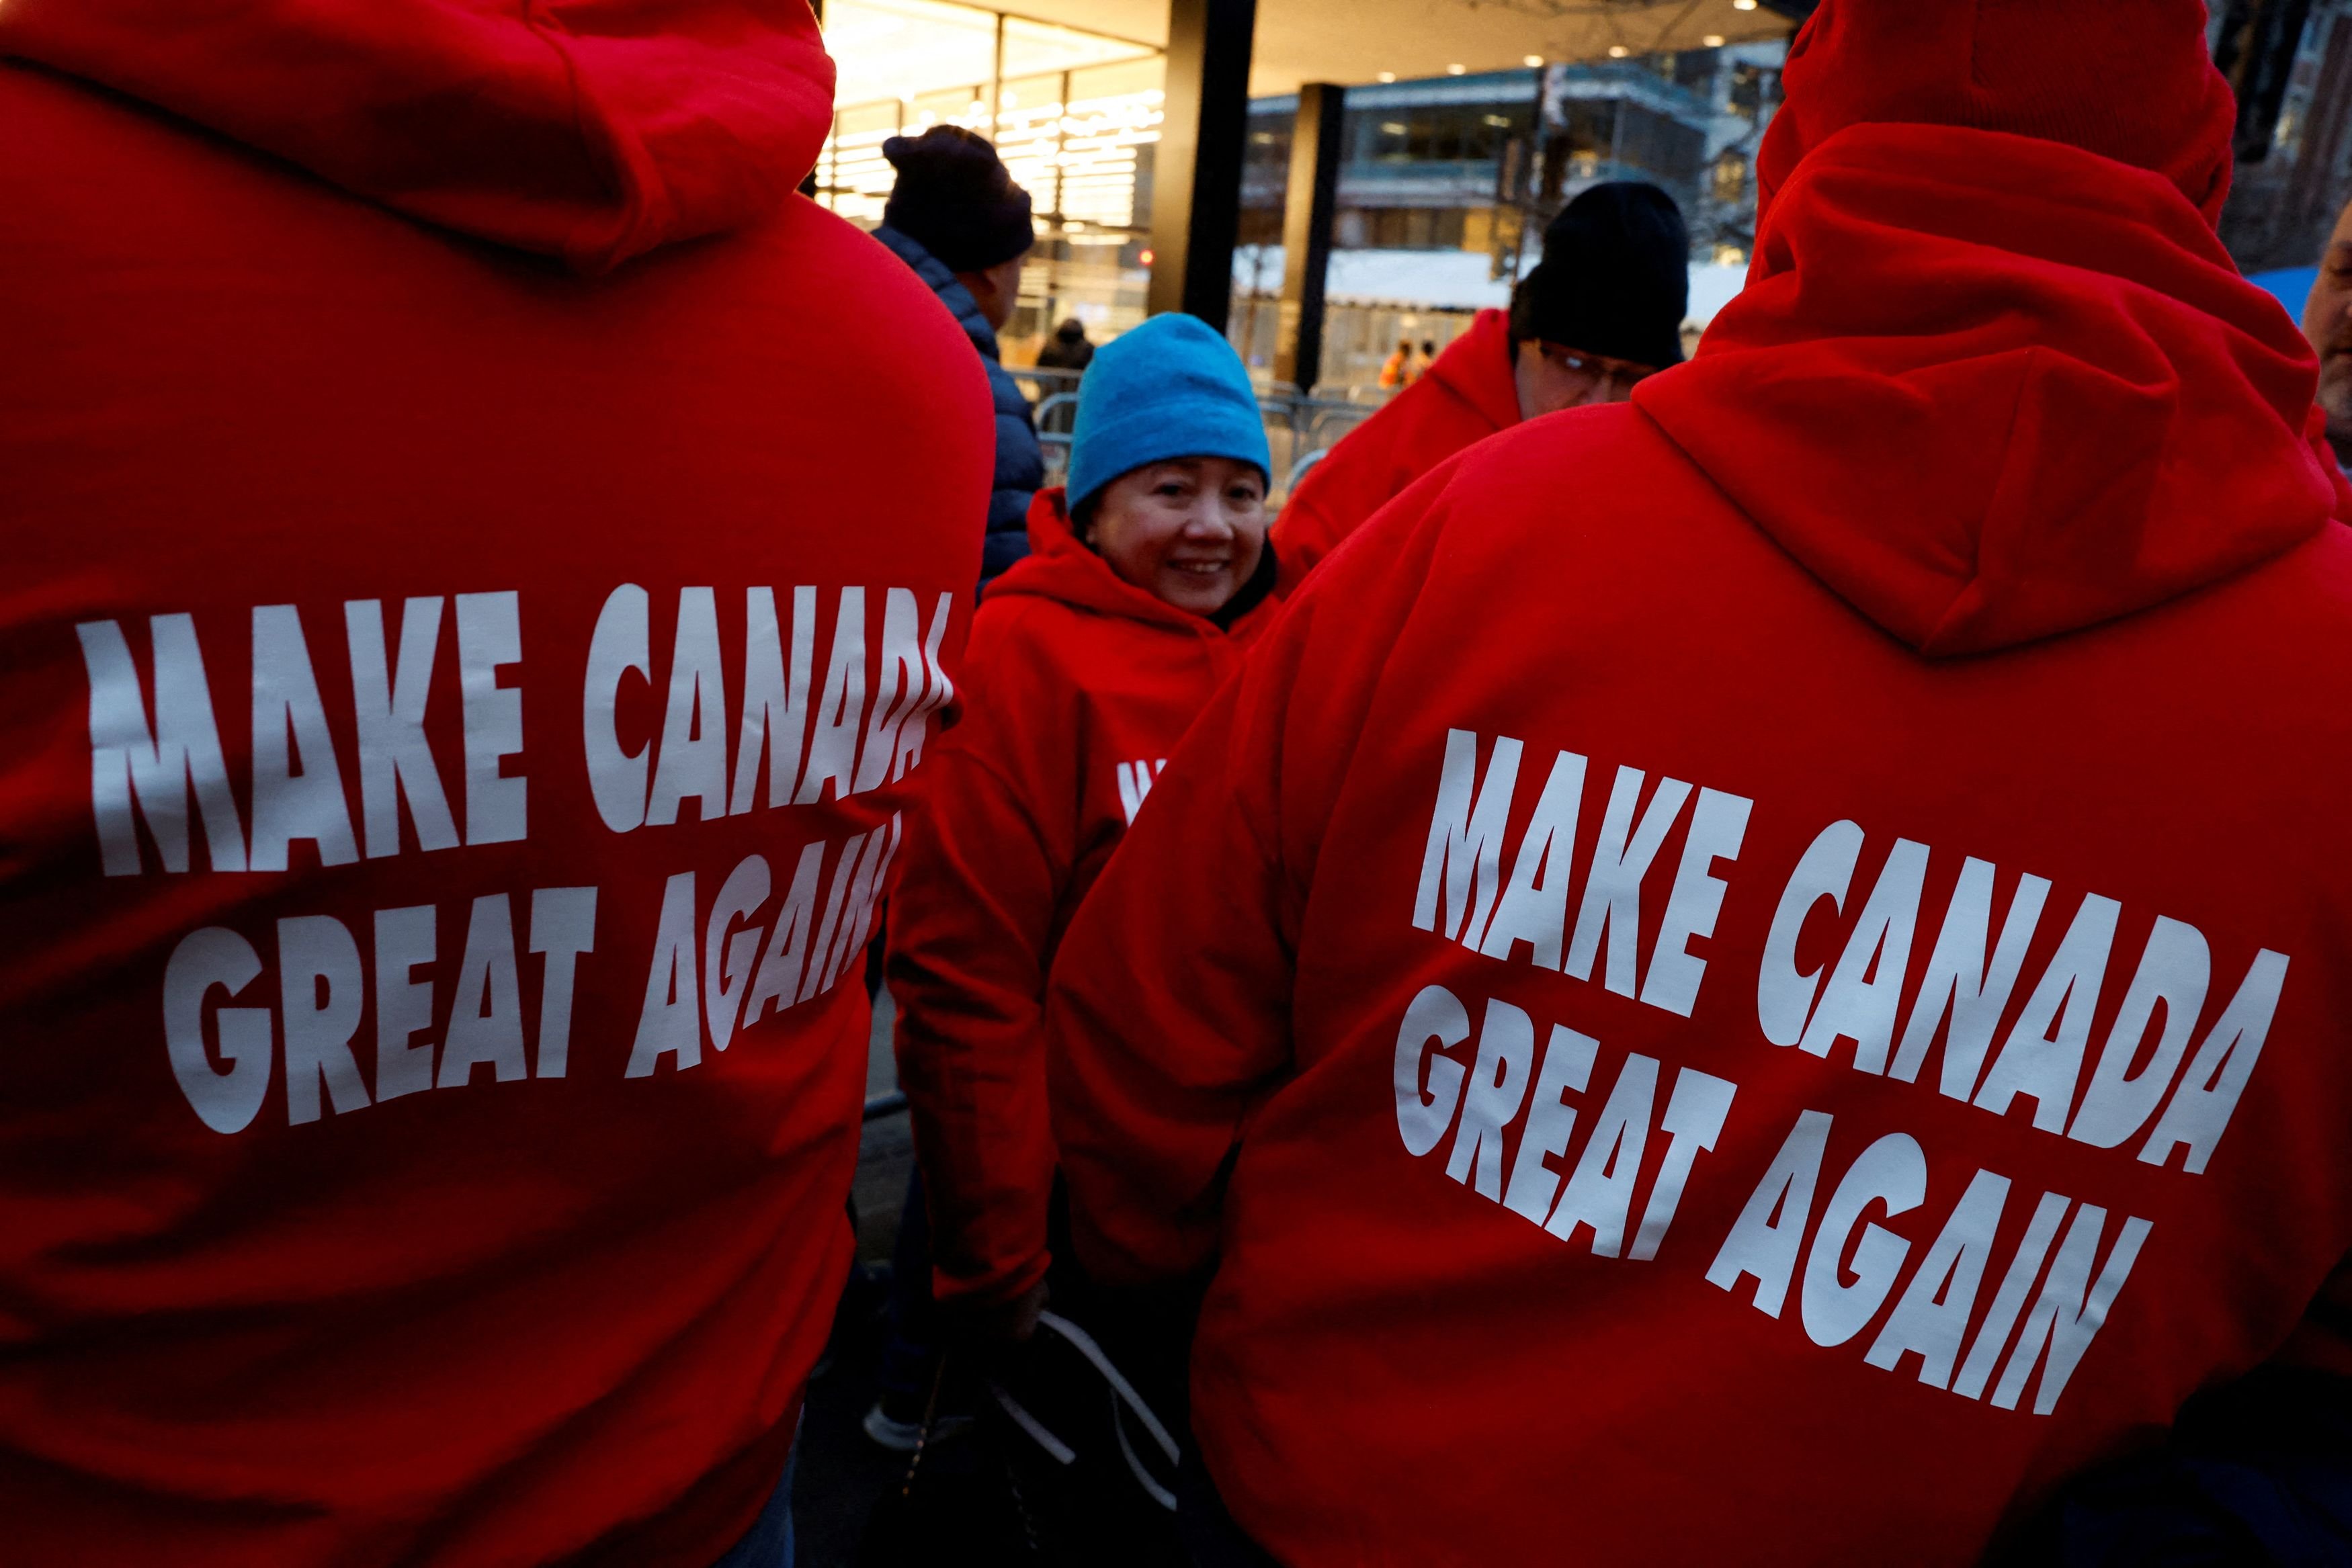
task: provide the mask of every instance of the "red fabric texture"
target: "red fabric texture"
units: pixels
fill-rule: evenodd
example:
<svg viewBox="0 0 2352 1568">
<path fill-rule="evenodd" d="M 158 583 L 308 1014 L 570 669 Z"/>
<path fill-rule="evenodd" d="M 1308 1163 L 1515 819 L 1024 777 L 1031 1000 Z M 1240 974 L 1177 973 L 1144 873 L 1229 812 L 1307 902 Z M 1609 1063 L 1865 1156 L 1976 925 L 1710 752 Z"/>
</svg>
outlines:
<svg viewBox="0 0 2352 1568">
<path fill-rule="evenodd" d="M 1508 336 L 1507 311 L 1489 309 L 1477 312 L 1471 327 L 1441 352 L 1427 371 L 1375 413 L 1350 431 L 1308 473 L 1288 497 L 1272 530 L 1280 568 L 1279 591 L 1286 592 L 1379 509 L 1443 460 L 1520 420 Z"/>
<path fill-rule="evenodd" d="M 1929 126 L 1860 125 L 1839 133 L 1811 154 L 1762 225 L 1748 286 L 1717 316 L 1691 364 L 1637 388 L 1635 400 L 1768 535 L 1887 631 L 1928 653 L 1969 653 L 2013 644 L 2137 611 L 2276 554 L 2315 529 L 2336 507 L 2341 482 L 2309 437 L 2314 367 L 2308 345 L 2276 302 L 2242 280 L 2211 230 L 2164 180 L 2051 141 Z M 1937 455 L 1937 483 L 1918 483 L 1920 453 Z M 1988 166 L 2012 172 L 2009 187 L 1987 183 Z"/>
<path fill-rule="evenodd" d="M 1271 598 L 1242 614 L 1226 631 L 1125 581 L 1072 533 L 1058 486 L 1038 493 L 1030 514 L 1032 553 L 993 583 L 974 622 L 964 679 L 966 706 L 927 771 L 927 815 L 911 824 L 889 903 L 888 982 L 898 1009 L 895 1050 L 910 1103 L 932 1221 L 935 1290 L 941 1300 L 1005 1301 L 1023 1293 L 1047 1270 L 1046 1218 L 1055 1155 L 1046 1114 L 1042 1017 L 1046 977 L 1066 925 L 1107 863 L 1177 741 L 1276 612 Z"/>
<path fill-rule="evenodd" d="M 919 283 L 868 238 L 796 197 L 729 240 L 665 249 L 597 280 L 418 226 L 264 158 L 51 72 L 0 64 L 0 143 L 40 155 L 0 158 L 0 1556 L 27 1563 L 320 1565 L 710 1563 L 741 1534 L 775 1485 L 854 1246 L 845 1221 L 871 1019 L 854 964 L 922 739 L 956 664 L 990 477 L 988 392 L 968 343 Z M 134 51 L 119 72 L 85 49 L 74 68 L 135 90 L 149 68 L 214 83 L 248 116 L 327 112 L 296 68 L 317 63 L 311 31 L 244 39 L 244 56 L 121 7 L 6 5 L 8 47 L 67 35 Z M 427 53 L 407 120 L 373 117 L 384 170 L 454 168 L 443 152 L 500 156 L 433 29 L 499 38 L 487 8 L 343 9 Z M 572 245 L 593 183 L 586 174 L 476 228 Z M 765 716 L 744 766 L 746 671 L 802 672 Z M 518 20 L 473 83 L 550 46 Z M 656 62 L 678 47 L 643 6 L 628 31 Z M 740 188 L 790 179 L 747 142 Z M 766 55 L 755 47 L 719 92 L 751 94 Z M 821 60 L 785 99 L 824 106 Z"/>
<path fill-rule="evenodd" d="M 1427 476 L 1306 583 L 1245 672 L 1203 715 L 1063 946 L 1047 1019 L 1055 1121 L 1082 1258 L 1129 1282 L 1217 1265 L 1194 1347 L 1192 1412 L 1203 1457 L 1238 1521 L 1284 1563 L 1468 1564 L 1576 1555 L 1595 1562 L 1969 1563 L 2063 1479 L 2149 1439 L 2191 1394 L 2280 1352 L 2352 1244 L 2351 826 L 2337 800 L 2352 737 L 2352 550 L 2344 493 L 2304 437 L 2316 367 L 2284 315 L 2236 277 L 2196 210 L 2167 178 L 2053 142 L 1968 128 L 1853 125 L 1814 147 L 1769 206 L 1753 283 L 1685 365 L 1646 382 L 1630 406 L 1576 411 L 1500 435 Z"/>
<path fill-rule="evenodd" d="M 1806 153 L 1842 130 L 1862 123 L 1941 125 L 1998 131 L 2069 145 L 2163 176 L 2214 224 L 2227 197 L 2235 100 L 2205 47 L 2206 8 L 2198 0 L 1822 0 L 1791 45 L 1784 74 L 1785 102 L 1769 128 L 1758 159 L 1759 194 L 1765 206 Z"/>
<path fill-rule="evenodd" d="M 392 5 L 359 0 L 12 0 L 0 18 L 0 54 L 89 79 L 296 163 L 336 185 L 436 225 L 562 260 L 592 275 L 669 242 L 734 231 L 772 215 L 814 162 L 830 125 L 835 72 L 805 0 L 438 0 Z"/>
</svg>

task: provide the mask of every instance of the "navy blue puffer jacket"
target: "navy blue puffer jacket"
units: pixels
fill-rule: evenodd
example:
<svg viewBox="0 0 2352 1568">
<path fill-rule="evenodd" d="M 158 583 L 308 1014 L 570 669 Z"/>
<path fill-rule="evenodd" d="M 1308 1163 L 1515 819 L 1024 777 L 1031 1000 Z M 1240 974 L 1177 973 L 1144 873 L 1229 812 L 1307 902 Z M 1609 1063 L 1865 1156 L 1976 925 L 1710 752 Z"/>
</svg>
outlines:
<svg viewBox="0 0 2352 1568">
<path fill-rule="evenodd" d="M 1044 463 L 1029 405 L 1013 377 L 1002 366 L 996 337 L 971 293 L 946 266 L 918 242 L 885 224 L 873 235 L 910 267 L 932 289 L 966 333 L 982 357 L 991 384 L 995 424 L 995 455 L 992 490 L 987 517 L 980 590 L 1028 552 L 1026 520 L 1032 497 L 1043 483 Z"/>
</svg>

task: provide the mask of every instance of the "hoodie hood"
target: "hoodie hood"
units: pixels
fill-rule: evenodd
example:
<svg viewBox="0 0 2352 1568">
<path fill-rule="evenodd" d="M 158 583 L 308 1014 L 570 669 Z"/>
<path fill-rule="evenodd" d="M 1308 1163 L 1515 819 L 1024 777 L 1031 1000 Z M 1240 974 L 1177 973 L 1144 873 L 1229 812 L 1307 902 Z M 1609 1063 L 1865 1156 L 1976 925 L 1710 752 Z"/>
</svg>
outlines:
<svg viewBox="0 0 2352 1568">
<path fill-rule="evenodd" d="M 2200 157 L 2144 147 L 2132 162 L 2050 140 L 1971 126 L 1864 121 L 1836 124 L 1818 144 L 1783 143 L 1783 177 L 1766 211 L 1747 290 L 1716 319 L 1691 364 L 1642 383 L 1633 400 L 1756 524 L 1865 617 L 1929 655 L 1986 652 L 2098 623 L 2160 603 L 2285 552 L 2352 507 L 2352 494 L 2316 450 L 2315 359 L 2277 302 L 2241 278 L 2187 186 L 2207 192 Z M 2175 123 L 2190 140 L 2227 134 L 2198 95 Z M 2139 90 L 2079 61 L 2084 94 Z M 1813 27 L 1847 11 L 1911 0 L 1824 7 Z M 1794 72 L 1790 108 L 1808 123 Z"/>
<path fill-rule="evenodd" d="M 986 603 L 1020 597 L 1046 599 L 1070 607 L 1191 636 L 1219 637 L 1228 633 L 1215 621 L 1170 604 L 1119 577 L 1106 561 L 1076 536 L 1068 514 L 1066 488 L 1057 486 L 1036 492 L 1028 515 L 1030 553 L 988 586 Z M 1253 621 L 1264 605 L 1253 603 L 1231 626 L 1234 631 Z M 1248 595 L 1258 583 L 1255 577 L 1239 593 Z M 1267 597 L 1263 604 L 1279 602 Z"/>
<path fill-rule="evenodd" d="M 1466 403 L 1496 430 L 1510 428 L 1521 422 L 1507 310 L 1489 308 L 1477 311 L 1469 329 L 1443 350 L 1427 371 L 1425 378 L 1435 382 Z"/>
<path fill-rule="evenodd" d="M 2129 0 L 2127 23 L 2121 0 L 1825 0 L 1790 47 L 1784 71 L 1785 104 L 1768 130 L 1758 160 L 1759 199 L 1765 205 L 1803 155 L 1847 126 L 1866 123 L 1936 124 L 1998 131 L 2068 145 L 2162 175 L 2215 224 L 2229 189 L 2236 104 L 2205 47 L 2206 0 Z"/>
<path fill-rule="evenodd" d="M 7 0 L 0 5 L 0 57 L 31 61 L 128 95 L 296 164 L 348 191 L 444 228 L 562 260 L 578 272 L 595 275 L 664 244 L 744 228 L 772 213 L 814 164 L 830 123 L 834 72 L 805 0 Z"/>
</svg>

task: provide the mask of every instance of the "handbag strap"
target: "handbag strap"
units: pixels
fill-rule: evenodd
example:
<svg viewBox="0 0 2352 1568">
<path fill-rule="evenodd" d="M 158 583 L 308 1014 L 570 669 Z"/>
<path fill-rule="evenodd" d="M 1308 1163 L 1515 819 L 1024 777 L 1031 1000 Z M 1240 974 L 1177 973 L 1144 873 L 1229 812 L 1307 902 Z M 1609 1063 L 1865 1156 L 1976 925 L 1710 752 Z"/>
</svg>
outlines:
<svg viewBox="0 0 2352 1568">
<path fill-rule="evenodd" d="M 1174 1512 L 1178 1503 L 1174 1494 L 1150 1473 L 1128 1434 L 1122 1406 L 1132 1413 L 1171 1464 L 1178 1463 L 1181 1450 L 1165 1426 L 1089 1333 L 1067 1319 L 1049 1311 L 1039 1313 L 1038 1325 L 1062 1337 L 1102 1375 L 1111 1394 L 1114 1432 L 1125 1461 L 1142 1490 L 1162 1508 Z M 1076 1462 L 1076 1452 L 1042 1424 L 1000 1384 L 991 1380 L 992 1395 L 1015 1425 L 1051 1457 L 1066 1467 Z"/>
</svg>

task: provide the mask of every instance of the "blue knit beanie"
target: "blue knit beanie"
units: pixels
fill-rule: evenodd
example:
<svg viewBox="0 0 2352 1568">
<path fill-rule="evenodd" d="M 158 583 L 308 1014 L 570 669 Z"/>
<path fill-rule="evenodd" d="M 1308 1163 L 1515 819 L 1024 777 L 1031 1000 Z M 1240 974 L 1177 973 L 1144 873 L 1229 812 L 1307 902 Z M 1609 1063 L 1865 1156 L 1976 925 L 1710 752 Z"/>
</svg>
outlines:
<svg viewBox="0 0 2352 1568">
<path fill-rule="evenodd" d="M 1072 512 L 1083 507 L 1108 483 L 1145 465 L 1179 457 L 1213 456 L 1253 464 L 1270 481 L 1270 449 L 1254 389 L 1240 358 L 1223 337 L 1194 316 L 1171 313 L 1152 317 L 1097 350 L 1081 382 L 1066 485 Z"/>
</svg>

